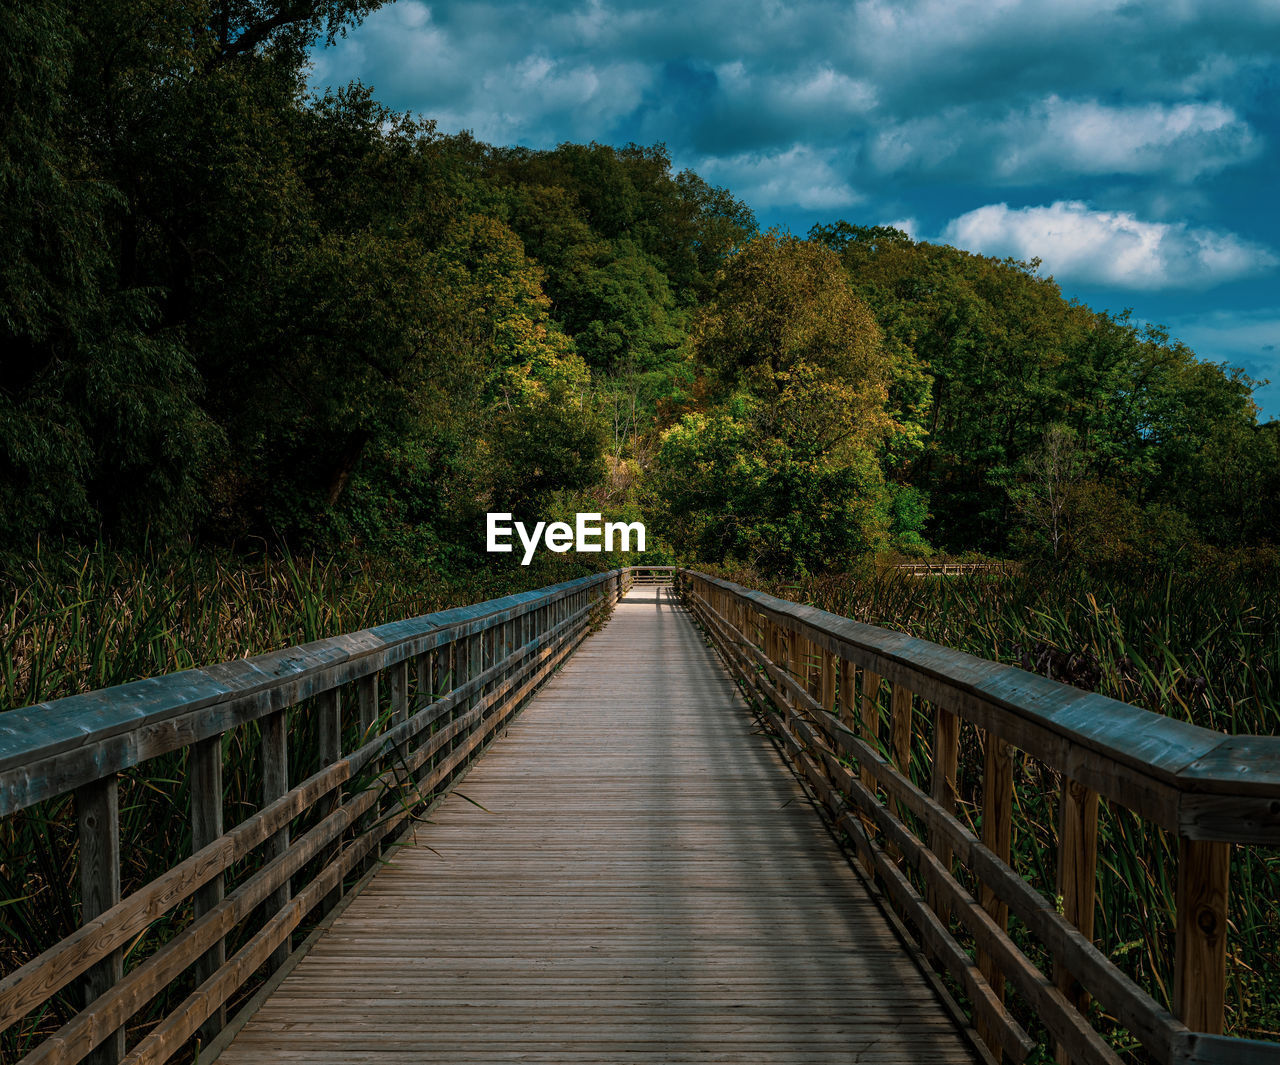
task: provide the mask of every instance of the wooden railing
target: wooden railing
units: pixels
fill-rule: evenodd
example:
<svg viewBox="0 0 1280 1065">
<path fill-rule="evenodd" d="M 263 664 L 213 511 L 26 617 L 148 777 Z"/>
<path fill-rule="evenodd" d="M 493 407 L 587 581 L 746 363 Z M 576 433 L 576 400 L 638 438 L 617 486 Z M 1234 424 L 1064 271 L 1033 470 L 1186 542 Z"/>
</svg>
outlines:
<svg viewBox="0 0 1280 1065">
<path fill-rule="evenodd" d="M 1017 573 L 1021 568 L 1021 563 L 1008 561 L 975 562 L 926 561 L 922 562 L 902 562 L 893 566 L 894 571 L 909 576 L 951 576 L 969 574 L 985 574 L 996 575 Z"/>
<path fill-rule="evenodd" d="M 628 568 L 633 583 L 637 585 L 670 585 L 674 582 L 675 566 L 636 566 Z"/>
<path fill-rule="evenodd" d="M 1085 1016 L 1089 995 L 1161 1063 L 1280 1063 L 1280 1043 L 1223 1037 L 1228 883 L 1233 845 L 1280 846 L 1280 737 L 1225 736 L 1024 672 L 683 569 L 678 572 L 679 591 L 751 699 L 759 704 L 802 773 L 931 959 L 952 976 L 971 1004 L 977 1029 L 997 1060 L 1023 1061 L 1037 1045 L 1005 1004 L 1006 981 L 1047 1031 L 1057 1061 L 1116 1064 L 1120 1058 Z M 1176 941 L 1172 1014 L 1120 970 L 1093 942 L 1099 796 L 1177 837 Z M 1035 886 L 1010 865 L 1015 758 L 1032 758 L 1060 774 L 1056 883 Z M 982 751 L 980 837 L 956 816 L 961 729 L 971 727 Z M 1010 912 L 1053 964 L 1043 972 L 1009 934 Z"/>
<path fill-rule="evenodd" d="M 303 925 L 326 914 L 417 813 L 443 793 L 631 582 L 625 569 L 251 658 L 161 677 L 0 714 L 0 817 L 11 818 L 71 792 L 74 796 L 81 901 L 80 928 L 0 980 L 0 1033 L 8 1031 L 25 1064 L 81 1062 L 160 1063 L 215 1039 L 227 1024 L 228 1006 L 259 974 L 286 967 Z M 137 843 L 119 836 L 119 780 L 145 761 L 186 749 L 191 854 L 173 854 L 169 870 L 121 898 L 121 850 Z M 262 799 L 258 810 L 225 830 L 223 788 L 224 744 L 255 748 Z M 295 734 L 305 724 L 319 740 L 319 767 L 300 780 L 290 761 Z M 169 934 L 139 959 L 137 946 L 160 920 L 170 921 Z M 153 1002 L 181 979 L 192 989 L 181 1001 Z M 54 1032 L 46 1020 L 56 995 L 60 1014 L 72 1013 Z M 67 1007 L 67 995 L 82 995 L 81 1008 Z"/>
</svg>

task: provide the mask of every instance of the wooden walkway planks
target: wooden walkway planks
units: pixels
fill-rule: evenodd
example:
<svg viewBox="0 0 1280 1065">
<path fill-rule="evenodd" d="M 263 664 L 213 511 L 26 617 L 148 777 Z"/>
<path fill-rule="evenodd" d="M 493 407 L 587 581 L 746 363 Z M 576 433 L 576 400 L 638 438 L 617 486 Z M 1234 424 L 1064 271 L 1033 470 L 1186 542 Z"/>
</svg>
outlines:
<svg viewBox="0 0 1280 1065">
<path fill-rule="evenodd" d="M 705 1062 L 835 1063 L 973 1062 L 974 1054 L 827 833 L 768 739 L 760 734 L 718 661 L 666 588 L 634 588 L 603 631 L 588 639 L 449 798 L 353 902 L 217 1060 L 223 1065 L 268 1063 Z"/>
</svg>

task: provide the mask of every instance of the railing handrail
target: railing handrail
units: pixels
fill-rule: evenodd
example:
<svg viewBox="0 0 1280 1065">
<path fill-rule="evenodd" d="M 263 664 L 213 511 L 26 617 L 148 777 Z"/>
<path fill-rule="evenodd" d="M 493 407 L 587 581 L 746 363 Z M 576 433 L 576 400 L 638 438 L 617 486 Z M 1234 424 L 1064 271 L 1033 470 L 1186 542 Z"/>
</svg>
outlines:
<svg viewBox="0 0 1280 1065">
<path fill-rule="evenodd" d="M 576 590 L 590 588 L 627 571 L 615 569 L 534 590 L 389 623 L 253 656 L 175 672 L 0 712 L 0 818 L 104 776 L 287 706 L 317 693 L 407 660 L 437 646 L 527 612 Z M 192 723 L 198 734 L 173 735 L 169 742 L 153 737 L 144 748 L 128 738 L 198 712 L 204 719 Z M 83 759 L 80 765 L 64 765 L 75 751 L 91 749 L 113 740 L 111 750 Z"/>
<path fill-rule="evenodd" d="M 1008 665 L 990 661 L 905 634 L 857 622 L 811 606 L 794 603 L 693 570 L 681 570 L 752 602 L 762 613 L 801 624 L 809 638 L 837 654 L 844 648 L 872 658 L 880 676 L 897 681 L 978 725 L 1006 735 L 1010 743 L 1169 830 L 1193 839 L 1280 844 L 1280 736 L 1229 735 L 1168 717 Z M 1074 763 L 1072 747 L 1115 764 L 1111 773 Z M 1235 812 L 1225 808 L 1223 799 L 1241 805 Z"/>
</svg>

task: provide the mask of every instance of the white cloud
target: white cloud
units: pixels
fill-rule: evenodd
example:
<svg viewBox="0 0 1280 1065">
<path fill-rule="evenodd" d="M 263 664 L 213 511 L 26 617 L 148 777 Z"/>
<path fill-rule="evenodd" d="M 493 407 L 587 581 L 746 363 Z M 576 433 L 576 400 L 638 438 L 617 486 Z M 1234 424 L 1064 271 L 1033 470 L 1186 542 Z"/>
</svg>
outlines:
<svg viewBox="0 0 1280 1065">
<path fill-rule="evenodd" d="M 875 87 L 867 81 L 851 78 L 829 66 L 822 66 L 816 72 L 802 71 L 797 74 L 774 79 L 770 87 L 775 98 L 789 109 L 808 111 L 816 109 L 833 110 L 854 114 L 870 110 L 876 102 L 877 94 Z"/>
<path fill-rule="evenodd" d="M 730 157 L 709 157 L 696 163 L 694 169 L 708 181 L 729 186 L 738 196 L 754 207 L 793 206 L 814 209 L 838 209 L 851 206 L 865 199 L 839 172 L 835 164 L 836 153 L 819 151 L 805 145 L 797 145 L 782 151 L 738 154 Z"/>
<path fill-rule="evenodd" d="M 842 38 L 861 69 L 900 91 L 894 96 L 919 102 L 921 85 L 955 87 L 963 96 L 985 99 L 1043 91 L 1043 86 L 1069 81 L 1085 92 L 1107 94 L 1118 89 L 1130 94 L 1136 85 L 1157 96 L 1195 96 L 1220 93 L 1251 64 L 1274 64 L 1274 35 L 1280 27 L 1280 5 L 1271 0 L 1165 0 L 1074 0 L 1049 4 L 1041 0 L 862 0 L 853 6 Z"/>
<path fill-rule="evenodd" d="M 1065 100 L 1052 95 L 1024 115 L 1006 121 L 1001 132 L 1012 148 L 999 164 L 1003 176 L 1012 177 L 1059 169 L 1085 174 L 1145 174 L 1169 172 L 1186 181 L 1256 156 L 1261 147 L 1250 126 L 1222 102 L 1106 106 L 1094 100 Z"/>
<path fill-rule="evenodd" d="M 1263 145 L 1248 123 L 1223 102 L 1150 103 L 1112 107 L 1091 99 L 1068 99 L 1051 95 L 1028 106 L 991 117 L 981 105 L 955 106 L 929 115 L 884 125 L 872 140 L 871 157 L 877 168 L 886 174 L 905 169 L 966 171 L 1003 184 L 1025 184 L 1068 175 L 1166 175 L 1184 183 L 1256 157 Z"/>
<path fill-rule="evenodd" d="M 1093 210 L 1080 201 L 1061 201 L 1048 205 L 1012 209 L 1005 203 L 987 205 L 953 219 L 942 233 L 945 242 L 980 253 L 1027 259 L 1040 258 L 1046 271 L 1061 279 L 1138 289 L 1201 288 L 1270 270 L 1280 261 L 1270 250 L 1229 233 L 1175 223 L 1142 221 L 1129 212 Z"/>
</svg>

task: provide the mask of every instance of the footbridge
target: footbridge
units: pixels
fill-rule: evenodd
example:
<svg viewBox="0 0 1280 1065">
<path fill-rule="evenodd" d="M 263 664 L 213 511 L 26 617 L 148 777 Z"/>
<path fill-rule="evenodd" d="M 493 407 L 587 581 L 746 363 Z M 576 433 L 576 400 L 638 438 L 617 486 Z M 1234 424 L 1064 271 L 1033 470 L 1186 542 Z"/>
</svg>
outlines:
<svg viewBox="0 0 1280 1065">
<path fill-rule="evenodd" d="M 1037 1060 L 1280 1063 L 1280 1043 L 1223 1035 L 1233 852 L 1280 845 L 1280 737 L 1226 737 L 1023 672 L 681 569 L 626 568 L 532 592 L 0 715 L 0 812 L 7 832 L 65 821 L 66 865 L 77 888 L 73 930 L 38 951 L 10 942 L 4 955 L 20 962 L 0 980 L 0 1058 L 23 1063 L 439 1063 L 526 1062 L 947 1063 Z M 1169 931 L 1173 987 L 1145 987 L 1094 941 L 1100 800 L 1174 840 L 1176 901 Z M 1053 810 L 1053 870 L 1018 868 L 1013 825 L 1030 808 Z M 147 768 L 171 800 L 140 840 L 121 835 L 122 795 L 139 803 Z M 162 837 L 178 845 L 165 872 L 139 883 L 130 854 Z"/>
</svg>

